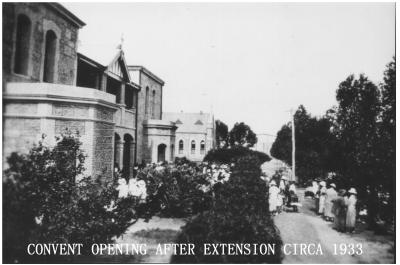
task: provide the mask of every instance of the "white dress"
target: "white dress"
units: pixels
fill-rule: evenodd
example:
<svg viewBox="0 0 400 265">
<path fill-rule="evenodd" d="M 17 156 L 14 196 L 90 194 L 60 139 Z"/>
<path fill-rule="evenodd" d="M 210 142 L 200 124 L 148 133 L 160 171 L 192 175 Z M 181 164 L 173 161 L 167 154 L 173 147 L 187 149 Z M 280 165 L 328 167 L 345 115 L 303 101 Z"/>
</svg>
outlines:
<svg viewBox="0 0 400 265">
<path fill-rule="evenodd" d="M 333 218 L 334 216 L 334 214 L 332 212 L 333 200 L 337 198 L 337 193 L 334 188 L 329 188 L 326 193 L 325 203 L 324 214 L 327 217 Z"/>
<path fill-rule="evenodd" d="M 275 186 L 271 186 L 269 189 L 269 208 L 270 212 L 275 211 L 277 210 L 278 202 L 278 197 L 280 190 Z"/>
<path fill-rule="evenodd" d="M 319 211 L 317 211 L 321 214 L 325 213 L 324 212 L 325 205 L 326 193 L 326 187 L 321 187 L 320 191 L 319 204 Z"/>
<path fill-rule="evenodd" d="M 128 185 L 126 184 L 126 180 L 123 178 L 119 178 L 118 183 L 118 185 L 116 189 L 119 191 L 118 197 L 121 198 L 126 198 L 128 196 L 129 188 L 128 190 Z"/>
<path fill-rule="evenodd" d="M 347 208 L 346 221 L 346 228 L 355 228 L 356 218 L 356 206 L 357 200 L 356 196 L 352 194 L 346 201 Z"/>
</svg>

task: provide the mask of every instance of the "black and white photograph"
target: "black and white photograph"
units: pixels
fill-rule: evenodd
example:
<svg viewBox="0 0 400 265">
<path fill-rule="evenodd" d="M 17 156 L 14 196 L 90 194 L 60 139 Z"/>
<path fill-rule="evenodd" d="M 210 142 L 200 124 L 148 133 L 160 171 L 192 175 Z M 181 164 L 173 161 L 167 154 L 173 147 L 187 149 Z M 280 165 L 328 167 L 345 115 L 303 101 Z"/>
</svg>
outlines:
<svg viewBox="0 0 400 265">
<path fill-rule="evenodd" d="M 127 2 L 2 2 L 2 7 L 2 181 L 2 263 L 45 264 L 171 263 L 176 264 L 266 263 L 279 264 L 396 264 L 396 2 Z"/>
</svg>

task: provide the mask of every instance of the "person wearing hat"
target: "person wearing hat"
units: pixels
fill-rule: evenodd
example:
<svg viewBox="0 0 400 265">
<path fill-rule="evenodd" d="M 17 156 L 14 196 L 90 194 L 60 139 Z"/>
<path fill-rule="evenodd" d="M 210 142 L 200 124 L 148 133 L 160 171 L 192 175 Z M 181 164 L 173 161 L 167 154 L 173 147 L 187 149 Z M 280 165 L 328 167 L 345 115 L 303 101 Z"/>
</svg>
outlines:
<svg viewBox="0 0 400 265">
<path fill-rule="evenodd" d="M 275 181 L 273 180 L 271 180 L 269 190 L 269 210 L 271 214 L 272 215 L 276 215 L 278 204 L 278 198 L 280 190 L 279 189 L 277 186 Z"/>
<path fill-rule="evenodd" d="M 325 220 L 333 222 L 334 216 L 334 215 L 332 212 L 333 200 L 337 198 L 336 185 L 333 183 L 331 183 L 329 188 L 327 189 L 326 194 L 325 202 L 324 213 Z"/>
<path fill-rule="evenodd" d="M 347 210 L 345 200 L 346 191 L 345 189 L 341 189 L 338 193 L 338 197 L 334 200 L 333 199 L 333 204 L 332 211 L 334 215 L 334 229 L 335 229 L 340 232 L 345 232 L 346 218 Z"/>
<path fill-rule="evenodd" d="M 347 200 L 346 201 L 347 210 L 346 217 L 346 231 L 352 233 L 353 233 L 355 229 L 356 217 L 356 210 L 357 196 L 356 198 L 357 193 L 355 189 L 353 188 L 352 188 L 348 191 L 349 195 L 349 196 Z"/>
<path fill-rule="evenodd" d="M 286 204 L 287 200 L 286 196 L 287 182 L 288 178 L 286 176 L 282 176 L 279 182 L 279 189 L 280 191 L 279 200 L 282 201 L 282 204 L 281 209 L 283 205 Z"/>
<path fill-rule="evenodd" d="M 327 189 L 326 188 L 326 183 L 325 181 L 321 181 L 320 183 L 319 200 L 319 205 L 318 214 L 321 215 L 324 213 L 325 203 Z"/>
<path fill-rule="evenodd" d="M 282 176 L 279 184 L 279 187 L 281 191 L 284 191 L 286 188 L 288 178 L 286 176 Z"/>
</svg>

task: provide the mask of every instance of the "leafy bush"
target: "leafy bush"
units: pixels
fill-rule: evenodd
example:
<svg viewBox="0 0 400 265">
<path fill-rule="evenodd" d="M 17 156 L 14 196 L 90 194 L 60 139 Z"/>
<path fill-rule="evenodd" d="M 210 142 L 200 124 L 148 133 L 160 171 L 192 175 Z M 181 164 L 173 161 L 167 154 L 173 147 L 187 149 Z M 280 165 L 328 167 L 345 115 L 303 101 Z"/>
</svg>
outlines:
<svg viewBox="0 0 400 265">
<path fill-rule="evenodd" d="M 147 206 L 152 212 L 159 212 L 162 216 L 169 217 L 183 217 L 201 212 L 209 208 L 211 201 L 211 196 L 210 192 L 205 192 L 200 188 L 204 185 L 209 185 L 206 175 L 201 172 L 200 168 L 187 165 L 176 166 L 171 165 L 160 167 L 154 167 L 146 168 L 138 173 L 138 178 L 143 179 L 146 183 L 148 195 L 149 194 Z"/>
<path fill-rule="evenodd" d="M 82 151 L 79 138 L 72 135 L 65 135 L 57 139 L 57 143 L 54 148 L 50 148 L 41 141 L 25 155 L 14 153 L 8 158 L 9 168 L 4 172 L 3 181 L 3 224 L 4 262 L 41 262 L 42 256 L 35 256 L 37 260 L 33 260 L 34 256 L 27 257 L 26 248 L 28 243 L 81 243 L 88 246 L 94 243 L 108 243 L 121 234 L 144 213 L 138 199 L 132 196 L 124 199 L 118 199 L 117 181 L 110 178 L 104 178 L 100 176 L 93 178 L 83 176 L 85 156 Z M 46 255 L 46 262 L 68 261 L 57 255 L 50 260 Z M 99 179 L 108 179 L 105 183 Z"/>
<path fill-rule="evenodd" d="M 282 243 L 279 233 L 268 213 L 268 191 L 266 185 L 260 178 L 261 172 L 260 168 L 261 162 L 256 156 L 246 156 L 238 160 L 229 181 L 220 185 L 214 190 L 215 194 L 215 202 L 210 210 L 199 215 L 186 225 L 177 239 L 178 243 L 191 243 L 195 244 L 195 255 L 177 256 L 173 256 L 172 263 L 279 263 L 281 260 L 281 247 Z M 203 255 L 203 243 L 241 243 L 260 244 L 264 243 L 275 244 L 275 255 Z"/>
<path fill-rule="evenodd" d="M 267 154 L 257 151 L 252 150 L 248 148 L 240 146 L 234 146 L 230 148 L 214 149 L 213 149 L 208 152 L 203 161 L 212 162 L 224 163 L 225 164 L 235 162 L 240 158 L 244 157 L 245 156 L 252 156 L 257 157 L 258 160 L 262 163 L 266 162 L 271 160 L 271 159 Z"/>
<path fill-rule="evenodd" d="M 174 163 L 175 165 L 179 166 L 183 165 L 187 164 L 185 165 L 195 166 L 196 164 L 196 163 L 191 161 L 185 157 L 176 157 Z"/>
</svg>

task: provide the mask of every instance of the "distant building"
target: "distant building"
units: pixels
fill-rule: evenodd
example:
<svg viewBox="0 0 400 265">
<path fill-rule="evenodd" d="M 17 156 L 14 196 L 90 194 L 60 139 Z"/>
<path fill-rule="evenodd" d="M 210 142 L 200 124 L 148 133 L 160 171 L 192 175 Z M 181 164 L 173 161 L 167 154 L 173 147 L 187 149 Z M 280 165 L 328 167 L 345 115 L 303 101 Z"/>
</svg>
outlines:
<svg viewBox="0 0 400 265">
<path fill-rule="evenodd" d="M 203 160 L 204 157 L 207 152 L 215 147 L 215 125 L 214 118 L 211 114 L 202 112 L 196 113 L 182 113 L 184 112 L 176 113 L 167 112 L 163 114 L 163 119 L 174 122 L 177 127 L 176 133 L 175 152 L 175 157 L 185 157 L 190 160 L 198 162 Z"/>
<path fill-rule="evenodd" d="M 270 150 L 274 141 L 276 137 L 272 135 L 268 134 L 256 134 L 257 138 L 257 143 L 253 146 L 253 150 L 255 150 L 266 153 L 267 154 L 270 156 Z"/>
</svg>

